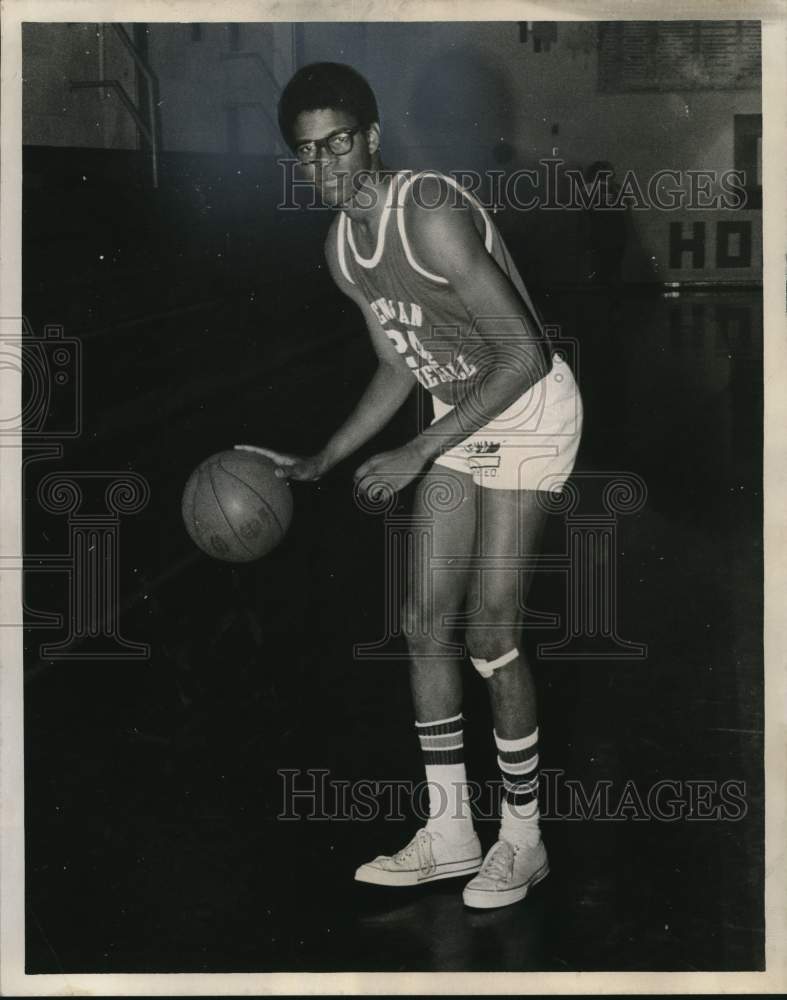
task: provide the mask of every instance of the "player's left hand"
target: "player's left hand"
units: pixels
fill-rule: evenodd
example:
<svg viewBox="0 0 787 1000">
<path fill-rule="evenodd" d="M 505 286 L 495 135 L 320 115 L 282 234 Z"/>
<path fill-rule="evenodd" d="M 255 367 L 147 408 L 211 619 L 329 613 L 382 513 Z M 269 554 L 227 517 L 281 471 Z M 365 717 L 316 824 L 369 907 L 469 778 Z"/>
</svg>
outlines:
<svg viewBox="0 0 787 1000">
<path fill-rule="evenodd" d="M 372 501 L 380 500 L 386 494 L 393 495 L 413 481 L 426 463 L 426 459 L 413 447 L 406 445 L 398 449 L 373 455 L 356 470 L 354 478 L 358 491 Z"/>
</svg>

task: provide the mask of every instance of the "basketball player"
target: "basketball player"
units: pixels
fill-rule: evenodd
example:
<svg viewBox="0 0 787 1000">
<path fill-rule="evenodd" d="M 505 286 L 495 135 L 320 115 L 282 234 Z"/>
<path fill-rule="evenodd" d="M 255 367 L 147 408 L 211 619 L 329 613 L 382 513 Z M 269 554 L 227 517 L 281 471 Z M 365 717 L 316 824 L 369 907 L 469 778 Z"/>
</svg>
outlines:
<svg viewBox="0 0 787 1000">
<path fill-rule="evenodd" d="M 304 174 L 335 213 L 324 248 L 334 282 L 360 309 L 380 363 L 353 412 L 316 455 L 304 458 L 258 449 L 278 463 L 277 474 L 296 480 L 317 480 L 377 433 L 403 404 L 418 380 L 431 394 L 435 420 L 398 448 L 367 459 L 354 474 L 359 491 L 398 490 L 417 478 L 414 514 L 432 517 L 434 556 L 458 561 L 439 570 L 410 565 L 405 615 L 416 732 L 422 749 L 429 792 L 429 820 L 398 853 L 369 860 L 356 871 L 356 880 L 383 885 L 409 886 L 442 878 L 475 876 L 464 886 L 463 899 L 469 907 L 499 907 L 519 901 L 549 870 L 539 827 L 538 796 L 538 734 L 533 677 L 519 634 L 526 575 L 499 558 L 536 554 L 545 517 L 541 491 L 560 491 L 572 469 L 579 441 L 582 405 L 571 370 L 548 347 L 526 289 L 493 222 L 477 201 L 442 173 L 387 170 L 381 161 L 381 133 L 376 100 L 366 81 L 347 65 L 317 62 L 296 72 L 279 102 L 279 125 Z M 452 619 L 466 610 L 479 621 L 465 630 L 464 644 L 489 693 L 504 793 L 499 838 L 484 858 L 473 824 L 462 747 L 462 663 L 455 651 Z M 482 552 L 483 573 L 467 571 L 461 559 Z"/>
</svg>

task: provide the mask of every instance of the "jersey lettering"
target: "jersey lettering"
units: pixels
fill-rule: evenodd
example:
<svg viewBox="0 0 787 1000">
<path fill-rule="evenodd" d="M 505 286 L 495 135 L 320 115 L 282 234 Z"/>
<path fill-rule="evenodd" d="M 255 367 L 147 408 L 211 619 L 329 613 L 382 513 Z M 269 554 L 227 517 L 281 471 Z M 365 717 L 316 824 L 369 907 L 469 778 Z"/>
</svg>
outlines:
<svg viewBox="0 0 787 1000">
<path fill-rule="evenodd" d="M 443 364 L 436 363 L 433 353 L 425 348 L 412 327 L 420 328 L 423 323 L 423 312 L 421 306 L 416 303 L 406 303 L 381 297 L 370 303 L 371 308 L 397 353 L 404 356 L 405 362 L 419 381 L 428 389 L 442 383 L 466 380 L 477 371 L 476 365 L 468 365 L 460 353 L 453 361 Z M 405 334 L 400 330 L 387 324 L 394 319 L 408 327 Z"/>
<path fill-rule="evenodd" d="M 421 306 L 416 303 L 410 303 L 408 313 L 408 305 L 400 300 L 395 301 L 382 296 L 369 304 L 382 326 L 393 319 L 407 327 L 421 328 L 423 321 L 423 314 Z"/>
<path fill-rule="evenodd" d="M 415 334 L 413 330 L 408 330 L 408 339 L 413 350 L 425 360 L 430 362 L 434 361 L 434 357 L 430 352 L 425 349 Z"/>
<path fill-rule="evenodd" d="M 407 352 L 408 348 L 407 342 L 404 336 L 400 331 L 393 328 L 386 328 L 384 332 L 392 342 L 397 352 L 403 354 Z"/>
</svg>

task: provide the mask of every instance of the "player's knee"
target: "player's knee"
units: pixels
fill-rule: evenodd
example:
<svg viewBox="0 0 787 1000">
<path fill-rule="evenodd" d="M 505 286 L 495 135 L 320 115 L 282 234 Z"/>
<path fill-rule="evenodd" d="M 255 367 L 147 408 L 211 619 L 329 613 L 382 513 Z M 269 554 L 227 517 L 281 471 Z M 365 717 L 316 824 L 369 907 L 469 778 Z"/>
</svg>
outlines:
<svg viewBox="0 0 787 1000">
<path fill-rule="evenodd" d="M 495 663 L 503 657 L 510 656 L 509 662 L 517 657 L 509 655 L 517 648 L 517 637 L 511 627 L 501 626 L 469 629 L 465 638 L 465 643 L 470 659 L 491 664 Z"/>
<path fill-rule="evenodd" d="M 516 638 L 511 629 L 494 629 L 490 628 L 480 629 L 468 630 L 465 639 L 465 643 L 469 657 L 491 660 L 496 659 L 517 645 Z"/>
<path fill-rule="evenodd" d="M 419 625 L 423 617 L 423 609 L 420 604 L 412 599 L 406 599 L 403 603 L 400 609 L 400 619 L 403 632 L 409 646 L 411 639 L 416 642 L 419 635 L 422 630 Z"/>
<path fill-rule="evenodd" d="M 437 651 L 438 646 L 434 638 L 427 633 L 408 632 L 404 633 L 410 657 L 416 660 L 433 654 Z"/>
<path fill-rule="evenodd" d="M 406 642 L 411 656 L 427 655 L 432 654 L 444 648 L 445 643 L 451 641 L 449 631 L 440 625 L 443 619 L 444 615 L 433 608 L 428 608 L 419 602 L 407 601 L 401 611 L 401 621 Z"/>
<path fill-rule="evenodd" d="M 511 601 L 497 600 L 489 593 L 485 598 L 482 612 L 476 620 L 477 624 L 470 625 L 466 630 L 465 643 L 470 657 L 493 660 L 507 652 L 517 645 L 517 629 L 513 623 L 517 617 L 516 608 L 511 606 Z"/>
</svg>

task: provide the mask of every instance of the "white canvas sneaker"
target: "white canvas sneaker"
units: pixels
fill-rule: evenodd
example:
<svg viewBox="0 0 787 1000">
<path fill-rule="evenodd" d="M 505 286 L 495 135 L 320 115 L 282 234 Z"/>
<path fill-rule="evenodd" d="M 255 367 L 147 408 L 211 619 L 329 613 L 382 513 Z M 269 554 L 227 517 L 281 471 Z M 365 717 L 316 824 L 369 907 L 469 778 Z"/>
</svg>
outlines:
<svg viewBox="0 0 787 1000">
<path fill-rule="evenodd" d="M 521 847 L 500 839 L 489 851 L 477 876 L 466 885 L 463 892 L 463 901 L 466 906 L 476 908 L 493 908 L 511 904 L 524 898 L 530 888 L 542 880 L 549 872 L 546 849 L 541 839 L 534 847 Z"/>
<path fill-rule="evenodd" d="M 480 842 L 475 832 L 469 840 L 457 844 L 445 838 L 439 833 L 421 828 L 407 846 L 392 856 L 380 856 L 358 868 L 355 874 L 356 881 L 385 886 L 412 886 L 441 879 L 463 876 L 475 873 L 481 868 L 482 854 Z"/>
</svg>

